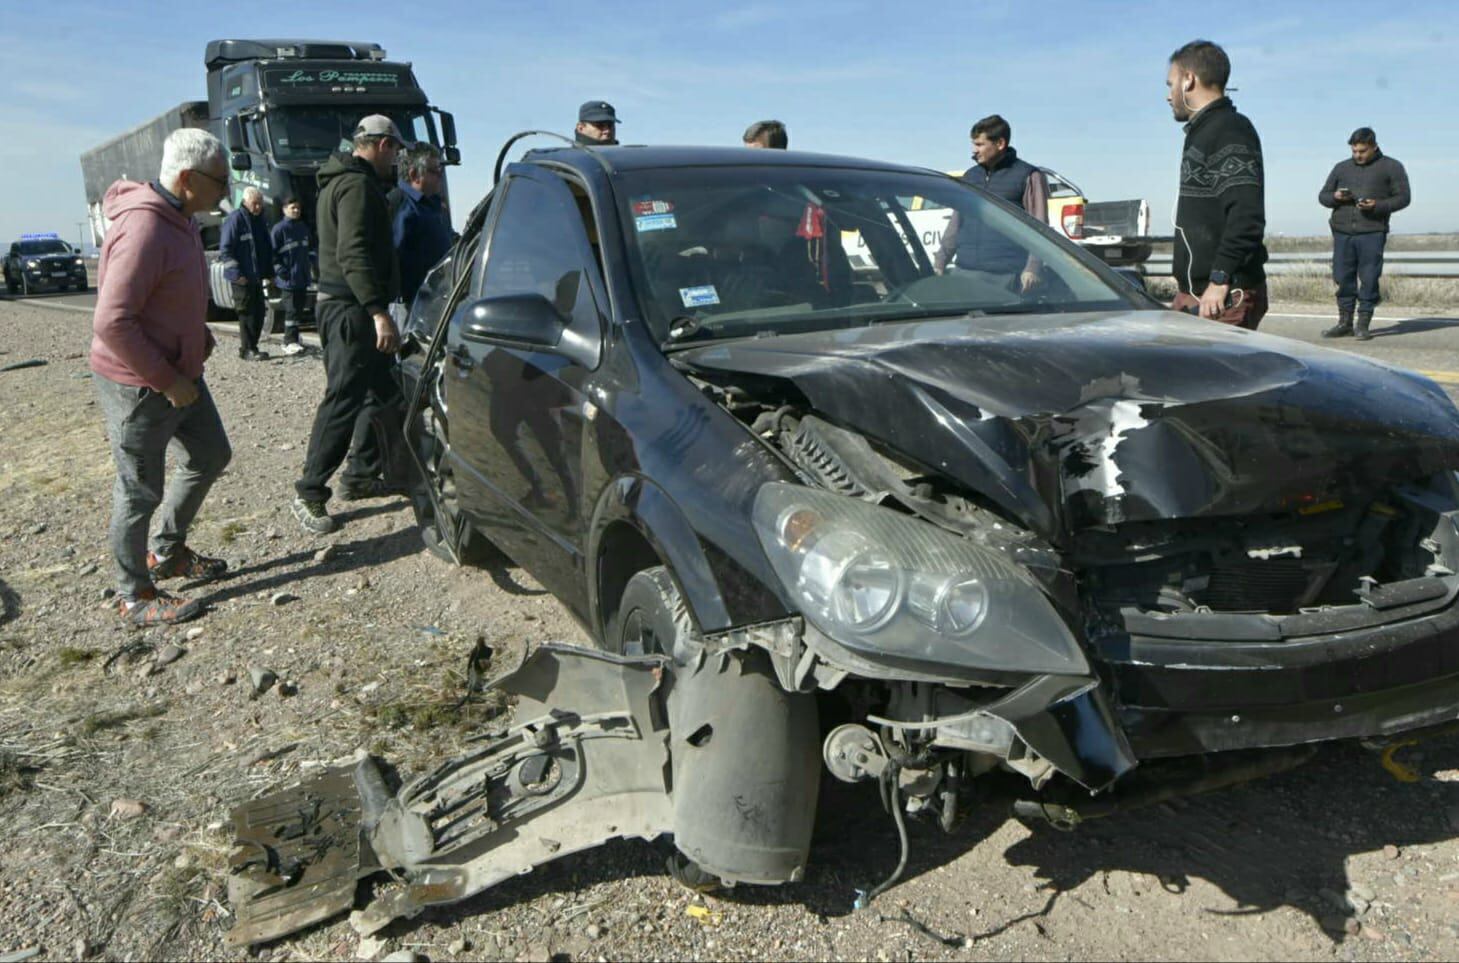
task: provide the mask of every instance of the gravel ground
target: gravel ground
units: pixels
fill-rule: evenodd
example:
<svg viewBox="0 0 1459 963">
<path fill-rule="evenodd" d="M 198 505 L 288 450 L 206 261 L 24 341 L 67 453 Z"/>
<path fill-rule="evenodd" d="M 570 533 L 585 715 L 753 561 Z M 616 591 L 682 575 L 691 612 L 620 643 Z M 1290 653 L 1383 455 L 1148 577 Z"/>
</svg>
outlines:
<svg viewBox="0 0 1459 963">
<path fill-rule="evenodd" d="M 105 605 L 110 580 L 104 542 L 112 469 L 85 362 L 89 316 L 19 303 L 0 303 L 0 364 L 41 357 L 47 366 L 0 373 L 0 408 L 11 413 L 0 435 L 0 755 L 0 954 L 39 946 L 47 958 L 168 959 L 361 959 L 407 950 L 431 959 L 1154 959 L 1454 959 L 1459 944 L 1459 736 L 1433 737 L 1398 754 L 1419 778 L 1403 783 L 1361 746 L 1334 747 L 1300 770 L 1251 786 L 1091 823 L 1071 835 L 1025 827 L 987 806 L 950 836 L 915 823 L 907 877 L 868 910 L 852 911 L 853 892 L 883 877 L 896 861 L 895 833 L 871 794 L 846 789 L 825 801 L 807 882 L 777 889 L 745 887 L 718 897 L 689 894 L 661 875 L 662 849 L 629 841 L 563 860 L 466 903 L 392 925 L 379 941 L 362 942 L 341 918 L 250 953 L 224 945 L 229 808 L 364 747 L 413 774 L 458 748 L 492 711 L 480 703 L 457 710 L 467 653 L 479 633 L 501 652 L 546 640 L 586 641 L 564 611 L 519 569 L 456 569 L 424 553 L 403 500 L 344 505 L 344 528 L 325 539 L 304 535 L 287 513 L 323 371 L 315 357 L 242 364 L 225 338 L 207 374 L 235 448 L 234 461 L 205 506 L 191 539 L 199 550 L 231 559 L 234 575 L 191 592 L 211 608 L 203 620 L 173 629 L 127 631 Z M 269 669 L 283 684 L 252 698 L 250 669 Z"/>
</svg>

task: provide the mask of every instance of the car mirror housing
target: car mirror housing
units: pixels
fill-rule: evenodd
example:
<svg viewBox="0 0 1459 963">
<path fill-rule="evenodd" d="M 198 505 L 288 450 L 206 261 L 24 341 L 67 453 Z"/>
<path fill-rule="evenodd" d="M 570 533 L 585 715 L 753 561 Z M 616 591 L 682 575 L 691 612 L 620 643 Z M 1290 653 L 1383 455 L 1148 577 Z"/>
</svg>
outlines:
<svg viewBox="0 0 1459 963">
<path fill-rule="evenodd" d="M 561 342 L 567 321 L 557 307 L 539 293 L 494 296 L 475 301 L 466 307 L 460 335 L 466 340 L 516 347 L 555 350 Z"/>
<path fill-rule="evenodd" d="M 230 162 L 230 169 L 237 171 L 247 171 L 252 169 L 251 157 L 247 153 L 236 152 L 231 155 Z"/>
</svg>

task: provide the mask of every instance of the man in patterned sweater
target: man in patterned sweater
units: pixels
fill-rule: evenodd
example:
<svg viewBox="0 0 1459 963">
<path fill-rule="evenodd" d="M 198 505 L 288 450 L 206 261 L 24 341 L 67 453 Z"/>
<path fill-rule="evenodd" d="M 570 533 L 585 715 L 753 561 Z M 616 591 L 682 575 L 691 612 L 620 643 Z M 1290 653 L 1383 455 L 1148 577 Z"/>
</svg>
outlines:
<svg viewBox="0 0 1459 963">
<path fill-rule="evenodd" d="M 1260 140 L 1251 121 L 1237 111 L 1225 92 L 1231 64 L 1221 46 L 1196 39 L 1171 55 L 1167 79 L 1167 99 L 1176 121 L 1185 124 L 1173 262 L 1179 292 L 1173 305 L 1176 310 L 1194 310 L 1199 316 L 1255 330 L 1267 310 L 1264 194 L 1264 175 Z"/>
</svg>

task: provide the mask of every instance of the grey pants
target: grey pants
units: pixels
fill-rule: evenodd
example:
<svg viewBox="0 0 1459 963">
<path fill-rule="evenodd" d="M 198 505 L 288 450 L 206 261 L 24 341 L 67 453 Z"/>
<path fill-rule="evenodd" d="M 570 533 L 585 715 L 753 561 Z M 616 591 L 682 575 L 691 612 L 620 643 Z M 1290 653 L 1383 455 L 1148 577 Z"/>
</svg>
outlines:
<svg viewBox="0 0 1459 963">
<path fill-rule="evenodd" d="M 123 385 L 93 374 L 117 470 L 109 534 L 119 593 L 130 599 L 153 587 L 147 568 L 148 533 L 153 513 L 162 506 L 162 523 L 150 546 L 155 554 L 166 558 L 185 543 L 187 532 L 209 490 L 231 459 L 231 450 L 221 419 L 206 384 L 200 378 L 198 400 L 183 409 L 174 408 L 164 395 L 148 388 Z M 168 447 L 173 449 L 176 469 L 164 495 L 165 462 Z"/>
</svg>

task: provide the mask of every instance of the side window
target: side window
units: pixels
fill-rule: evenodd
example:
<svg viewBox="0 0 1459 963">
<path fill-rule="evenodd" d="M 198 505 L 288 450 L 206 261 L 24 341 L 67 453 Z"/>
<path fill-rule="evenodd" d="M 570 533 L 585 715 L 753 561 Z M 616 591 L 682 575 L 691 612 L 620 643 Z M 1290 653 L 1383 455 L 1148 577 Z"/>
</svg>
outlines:
<svg viewBox="0 0 1459 963">
<path fill-rule="evenodd" d="M 600 334 L 600 313 L 587 275 L 592 266 L 584 263 L 580 253 L 588 246 L 581 216 L 569 192 L 560 185 L 547 185 L 519 176 L 510 181 L 492 236 L 479 287 L 480 298 L 536 292 L 551 301 L 565 317 L 571 318 L 569 328 L 580 337 L 596 341 Z"/>
</svg>

